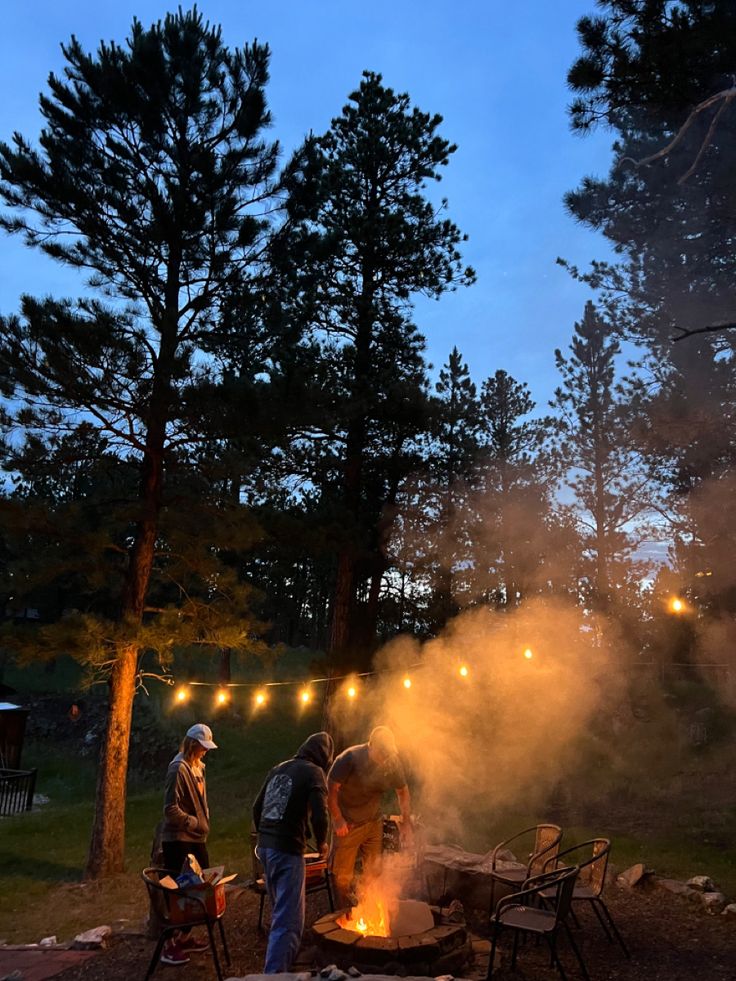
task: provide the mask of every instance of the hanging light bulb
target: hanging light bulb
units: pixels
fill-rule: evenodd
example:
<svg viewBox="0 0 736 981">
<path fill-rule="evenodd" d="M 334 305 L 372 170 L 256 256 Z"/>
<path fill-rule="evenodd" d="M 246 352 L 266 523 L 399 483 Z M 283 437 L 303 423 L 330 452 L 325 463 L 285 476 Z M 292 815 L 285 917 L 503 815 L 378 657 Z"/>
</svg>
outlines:
<svg viewBox="0 0 736 981">
<path fill-rule="evenodd" d="M 223 706 L 227 704 L 229 700 L 229 693 L 226 689 L 222 688 L 217 691 L 216 697 L 216 702 L 217 706 Z"/>
<path fill-rule="evenodd" d="M 354 699 L 357 694 L 357 690 L 354 685 L 350 685 L 346 690 L 346 694 L 349 699 Z"/>
<path fill-rule="evenodd" d="M 466 678 L 468 677 L 469 673 L 468 667 L 464 664 L 459 667 L 458 672 L 461 677 Z"/>
<path fill-rule="evenodd" d="M 531 660 L 533 657 L 533 653 L 531 649 L 530 648 L 526 648 L 523 653 L 523 655 L 527 660 Z"/>
<path fill-rule="evenodd" d="M 179 687 L 175 693 L 175 701 L 179 704 L 183 704 L 187 702 L 190 696 L 190 692 L 188 686 L 183 685 Z"/>
<path fill-rule="evenodd" d="M 264 706 L 267 700 L 266 691 L 260 690 L 254 695 L 254 702 L 256 707 L 259 708 Z"/>
<path fill-rule="evenodd" d="M 408 675 L 404 677 L 403 684 L 403 685 L 406 690 L 410 689 L 412 685 L 412 681 Z"/>
<path fill-rule="evenodd" d="M 679 614 L 685 611 L 686 605 L 683 599 L 677 596 L 675 596 L 670 599 L 669 606 L 670 611 L 676 614 Z"/>
<path fill-rule="evenodd" d="M 312 698 L 311 690 L 305 688 L 301 690 L 299 695 L 299 699 L 302 705 L 305 706 L 309 704 Z"/>
</svg>

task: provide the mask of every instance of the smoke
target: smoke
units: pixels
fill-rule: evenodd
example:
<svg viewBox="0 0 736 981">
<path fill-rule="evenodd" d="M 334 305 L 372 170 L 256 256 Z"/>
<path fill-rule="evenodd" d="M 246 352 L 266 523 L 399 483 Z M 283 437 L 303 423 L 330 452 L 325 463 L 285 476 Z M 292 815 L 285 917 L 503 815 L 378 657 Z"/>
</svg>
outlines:
<svg viewBox="0 0 736 981">
<path fill-rule="evenodd" d="M 614 653 L 584 623 L 580 610 L 554 602 L 533 599 L 514 613 L 500 613 L 484 608 L 463 613 L 452 621 L 441 636 L 422 645 L 409 637 L 399 637 L 378 652 L 374 666 L 379 673 L 354 704 L 338 697 L 334 703 L 333 721 L 341 735 L 352 740 L 362 726 L 361 742 L 374 724 L 387 724 L 394 732 L 410 776 L 415 811 L 421 810 L 422 821 L 447 840 L 467 829 L 469 819 L 480 815 L 490 819 L 512 809 L 531 813 L 579 758 L 582 743 L 603 703 L 615 696 L 610 663 Z"/>
</svg>

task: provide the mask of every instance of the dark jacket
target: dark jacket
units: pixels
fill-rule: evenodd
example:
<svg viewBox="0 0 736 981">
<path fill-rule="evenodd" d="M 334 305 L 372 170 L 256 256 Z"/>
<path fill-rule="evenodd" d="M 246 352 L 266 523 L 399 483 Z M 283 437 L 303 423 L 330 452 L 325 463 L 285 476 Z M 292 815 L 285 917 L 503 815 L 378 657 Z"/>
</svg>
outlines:
<svg viewBox="0 0 736 981">
<path fill-rule="evenodd" d="M 292 854 L 301 855 L 305 854 L 309 820 L 319 849 L 327 840 L 328 824 L 326 773 L 331 764 L 334 750 L 332 737 L 326 731 L 311 735 L 300 747 L 295 757 L 279 764 L 270 771 L 253 805 L 253 818 L 258 834 L 258 845 Z"/>
<path fill-rule="evenodd" d="M 204 764 L 202 763 L 202 778 L 199 784 L 192 770 L 180 753 L 170 763 L 166 776 L 164 795 L 164 821 L 161 833 L 162 841 L 205 842 L 210 829 L 208 808 L 204 775 Z"/>
</svg>

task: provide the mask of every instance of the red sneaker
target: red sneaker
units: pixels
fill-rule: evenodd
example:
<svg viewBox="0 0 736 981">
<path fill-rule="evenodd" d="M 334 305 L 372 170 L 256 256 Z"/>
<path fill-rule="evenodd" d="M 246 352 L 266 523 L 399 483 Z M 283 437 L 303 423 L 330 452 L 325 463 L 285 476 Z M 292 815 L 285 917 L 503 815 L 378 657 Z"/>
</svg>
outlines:
<svg viewBox="0 0 736 981">
<path fill-rule="evenodd" d="M 179 938 L 176 945 L 182 950 L 188 953 L 195 953 L 208 950 L 210 945 L 207 936 L 197 936 L 191 933 L 188 936 Z"/>
<path fill-rule="evenodd" d="M 187 953 L 178 943 L 169 941 L 165 944 L 160 959 L 161 964 L 173 966 L 180 966 L 188 963 L 190 959 Z"/>
</svg>

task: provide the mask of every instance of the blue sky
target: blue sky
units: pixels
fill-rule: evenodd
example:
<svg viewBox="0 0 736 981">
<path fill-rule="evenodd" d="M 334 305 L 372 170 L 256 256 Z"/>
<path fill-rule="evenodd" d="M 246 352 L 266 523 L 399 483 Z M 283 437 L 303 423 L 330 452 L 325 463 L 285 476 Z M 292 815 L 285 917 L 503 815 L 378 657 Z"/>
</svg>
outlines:
<svg viewBox="0 0 736 981">
<path fill-rule="evenodd" d="M 576 225 L 563 211 L 561 196 L 585 174 L 608 171 L 610 137 L 604 133 L 580 140 L 569 132 L 565 110 L 570 98 L 564 77 L 577 52 L 575 22 L 595 9 L 594 0 L 526 0 L 515 4 L 497 1 L 379 0 L 359 6 L 333 0 L 205 0 L 197 5 L 207 19 L 222 25 L 225 43 L 235 47 L 256 37 L 272 46 L 271 79 L 268 91 L 276 135 L 288 154 L 309 130 L 324 131 L 366 69 L 382 72 L 386 84 L 409 93 L 421 110 L 443 114 L 442 134 L 459 145 L 439 189 L 449 200 L 449 216 L 469 235 L 464 258 L 478 270 L 478 284 L 437 302 L 419 302 L 415 319 L 428 340 L 428 358 L 439 368 L 454 344 L 460 348 L 477 383 L 501 367 L 528 384 L 541 409 L 557 383 L 553 354 L 555 347 L 566 347 L 589 293 L 554 263 L 558 254 L 582 265 L 608 254 L 603 238 Z M 34 141 L 41 127 L 36 101 L 50 71 L 60 71 L 63 63 L 59 45 L 74 33 L 86 48 L 95 48 L 100 39 L 124 41 L 134 15 L 147 25 L 176 7 L 161 0 L 94 0 L 28 0 L 4 5 L 0 49 L 0 139 L 8 140 L 15 129 Z M 18 239 L 0 238 L 0 314 L 16 311 L 20 293 L 75 295 L 79 282 L 65 269 L 26 250 Z"/>
</svg>

